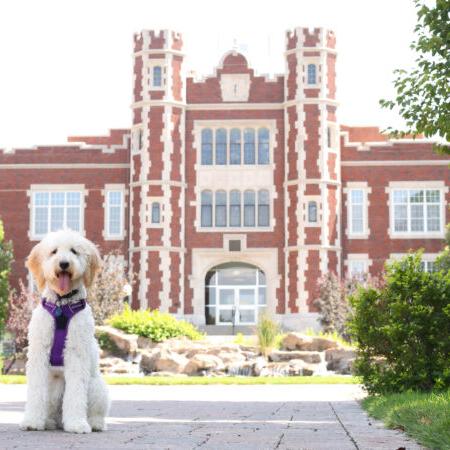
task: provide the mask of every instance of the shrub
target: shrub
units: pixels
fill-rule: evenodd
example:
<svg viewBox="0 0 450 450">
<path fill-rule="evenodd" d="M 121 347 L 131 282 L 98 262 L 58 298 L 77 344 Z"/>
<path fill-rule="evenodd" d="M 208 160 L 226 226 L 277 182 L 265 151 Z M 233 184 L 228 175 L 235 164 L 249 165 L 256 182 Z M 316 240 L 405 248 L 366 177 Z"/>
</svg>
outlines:
<svg viewBox="0 0 450 450">
<path fill-rule="evenodd" d="M 11 242 L 5 242 L 4 237 L 4 230 L 2 221 L 0 219 L 0 337 L 4 331 L 7 316 L 8 302 L 10 293 L 9 282 L 9 278 L 11 270 L 11 263 L 13 259 L 13 251 Z"/>
<path fill-rule="evenodd" d="M 402 392 L 410 389 L 427 390 L 450 387 L 450 341 L 448 337 L 450 320 L 450 272 L 443 270 L 431 273 L 423 271 L 421 267 L 421 252 L 408 256 L 387 266 L 385 285 L 380 287 L 361 287 L 350 299 L 353 309 L 353 316 L 350 323 L 352 337 L 359 347 L 358 357 L 355 363 L 356 374 L 363 376 L 363 382 L 370 393 Z"/>
<path fill-rule="evenodd" d="M 89 303 L 92 309 L 95 321 L 100 324 L 105 322 L 105 320 L 114 314 L 121 313 L 124 308 L 124 301 L 125 295 L 124 288 L 129 282 L 125 274 L 125 266 L 123 257 L 117 252 L 113 252 L 106 254 L 103 258 L 103 264 L 102 269 L 97 276 L 93 284 L 89 290 Z"/>
<path fill-rule="evenodd" d="M 276 347 L 277 341 L 277 337 L 280 330 L 279 325 L 268 316 L 266 315 L 262 315 L 257 326 L 256 331 L 258 341 L 258 345 L 261 352 L 266 358 L 272 350 Z"/>
<path fill-rule="evenodd" d="M 162 313 L 157 310 L 150 311 L 144 310 L 132 311 L 127 304 L 122 313 L 115 314 L 107 321 L 110 325 L 127 333 L 134 334 L 149 338 L 155 342 L 161 342 L 167 339 L 183 336 L 193 340 L 201 339 L 203 336 L 193 325 L 185 321 L 178 320 L 169 313 Z"/>
<path fill-rule="evenodd" d="M 9 299 L 8 312 L 8 317 L 6 327 L 8 331 L 14 334 L 15 338 L 15 349 L 18 354 L 22 353 L 28 344 L 28 325 L 34 308 L 36 307 L 40 300 L 38 294 L 30 293 L 20 279 L 19 284 L 19 291 L 17 294 L 15 291 L 11 292 Z"/>
<path fill-rule="evenodd" d="M 346 325 L 350 312 L 350 306 L 346 295 L 355 289 L 356 280 L 348 280 L 344 283 L 340 281 L 334 273 L 330 272 L 319 279 L 318 284 L 318 297 L 313 304 L 319 309 L 320 321 L 324 333 L 335 333 L 347 340 L 350 338 L 346 329 Z"/>
</svg>

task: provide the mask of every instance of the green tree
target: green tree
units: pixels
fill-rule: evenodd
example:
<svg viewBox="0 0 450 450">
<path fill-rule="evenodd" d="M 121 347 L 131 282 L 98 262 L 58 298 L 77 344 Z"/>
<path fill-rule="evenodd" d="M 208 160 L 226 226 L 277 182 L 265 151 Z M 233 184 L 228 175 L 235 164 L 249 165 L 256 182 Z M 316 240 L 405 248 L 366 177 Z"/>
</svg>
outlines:
<svg viewBox="0 0 450 450">
<path fill-rule="evenodd" d="M 4 230 L 2 221 L 0 219 L 0 335 L 4 331 L 7 315 L 9 293 L 9 277 L 11 270 L 11 263 L 13 259 L 12 242 L 5 242 L 4 237 Z"/>
<path fill-rule="evenodd" d="M 425 0 L 414 0 L 417 11 L 417 24 L 415 28 L 416 39 L 412 42 L 411 47 L 417 55 L 414 67 L 410 70 L 397 69 L 394 73 L 396 77 L 394 81 L 396 92 L 395 100 L 380 100 L 380 106 L 391 109 L 397 107 L 401 116 L 405 121 L 407 129 L 402 131 L 390 127 L 386 130 L 394 137 L 402 137 L 408 134 L 415 136 L 421 134 L 427 137 L 438 136 L 444 139 L 447 143 L 435 144 L 435 149 L 441 153 L 450 154 L 450 124 L 450 24 L 449 20 L 450 0 L 438 0 L 431 6 L 427 6 Z"/>
</svg>

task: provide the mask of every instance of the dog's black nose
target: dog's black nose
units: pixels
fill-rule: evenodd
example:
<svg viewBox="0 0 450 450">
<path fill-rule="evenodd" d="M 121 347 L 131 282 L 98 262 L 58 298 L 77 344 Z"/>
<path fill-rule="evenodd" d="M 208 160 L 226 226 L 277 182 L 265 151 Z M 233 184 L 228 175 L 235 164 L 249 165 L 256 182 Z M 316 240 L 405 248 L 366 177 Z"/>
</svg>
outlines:
<svg viewBox="0 0 450 450">
<path fill-rule="evenodd" d="M 62 270 L 66 270 L 69 266 L 69 262 L 63 261 L 62 260 L 59 264 L 59 265 Z"/>
</svg>

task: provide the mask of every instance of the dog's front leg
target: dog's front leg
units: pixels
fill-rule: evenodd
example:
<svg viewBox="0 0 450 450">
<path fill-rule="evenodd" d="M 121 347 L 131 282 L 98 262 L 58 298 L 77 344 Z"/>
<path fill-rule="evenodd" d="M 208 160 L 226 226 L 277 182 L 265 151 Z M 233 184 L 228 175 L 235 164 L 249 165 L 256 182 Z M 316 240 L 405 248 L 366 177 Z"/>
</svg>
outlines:
<svg viewBox="0 0 450 450">
<path fill-rule="evenodd" d="M 26 371 L 27 373 L 27 400 L 24 418 L 21 424 L 21 428 L 25 430 L 44 430 L 47 417 L 48 395 L 49 357 L 53 333 L 53 319 L 39 305 L 34 311 L 30 322 L 28 335 L 29 341 L 28 355 Z"/>
<path fill-rule="evenodd" d="M 73 355 L 69 357 L 65 358 L 65 390 L 63 400 L 63 422 L 64 430 L 68 432 L 79 433 L 87 433 L 91 432 L 91 428 L 87 420 L 88 389 L 89 385 L 89 374 L 85 369 L 85 362 L 80 358 Z"/>
</svg>

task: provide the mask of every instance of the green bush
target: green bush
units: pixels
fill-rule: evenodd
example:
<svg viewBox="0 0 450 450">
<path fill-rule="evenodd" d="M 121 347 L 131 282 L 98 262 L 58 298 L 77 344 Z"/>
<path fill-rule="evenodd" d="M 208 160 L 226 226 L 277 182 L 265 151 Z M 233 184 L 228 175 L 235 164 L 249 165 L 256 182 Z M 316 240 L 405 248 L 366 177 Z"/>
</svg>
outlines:
<svg viewBox="0 0 450 450">
<path fill-rule="evenodd" d="M 258 325 L 256 329 L 258 344 L 260 351 L 263 355 L 267 357 L 270 352 L 276 347 L 277 341 L 277 337 L 279 334 L 280 329 L 277 323 L 270 318 L 266 315 L 262 315 L 260 319 Z"/>
<path fill-rule="evenodd" d="M 370 393 L 403 392 L 411 389 L 420 390 L 442 389 L 450 387 L 450 342 L 449 338 L 450 324 L 450 272 L 443 270 L 431 273 L 423 271 L 421 267 L 421 252 L 404 257 L 401 261 L 388 265 L 384 287 L 361 287 L 350 298 L 354 313 L 349 323 L 353 341 L 360 347 L 355 364 L 356 374 L 361 375 L 364 384 Z"/>
<path fill-rule="evenodd" d="M 110 325 L 127 333 L 134 334 L 149 338 L 155 342 L 161 342 L 167 339 L 177 337 L 186 337 L 193 340 L 201 339 L 203 336 L 193 325 L 187 322 L 178 320 L 170 314 L 166 313 L 162 313 L 157 310 L 150 311 L 146 310 L 140 310 L 136 311 L 132 310 L 127 306 L 123 312 L 114 315 L 107 321 Z"/>
<path fill-rule="evenodd" d="M 11 270 L 11 263 L 13 259 L 12 243 L 4 241 L 4 230 L 2 221 L 0 219 L 0 338 L 4 331 L 6 323 L 9 297 L 10 293 L 9 284 L 9 278 Z"/>
</svg>

